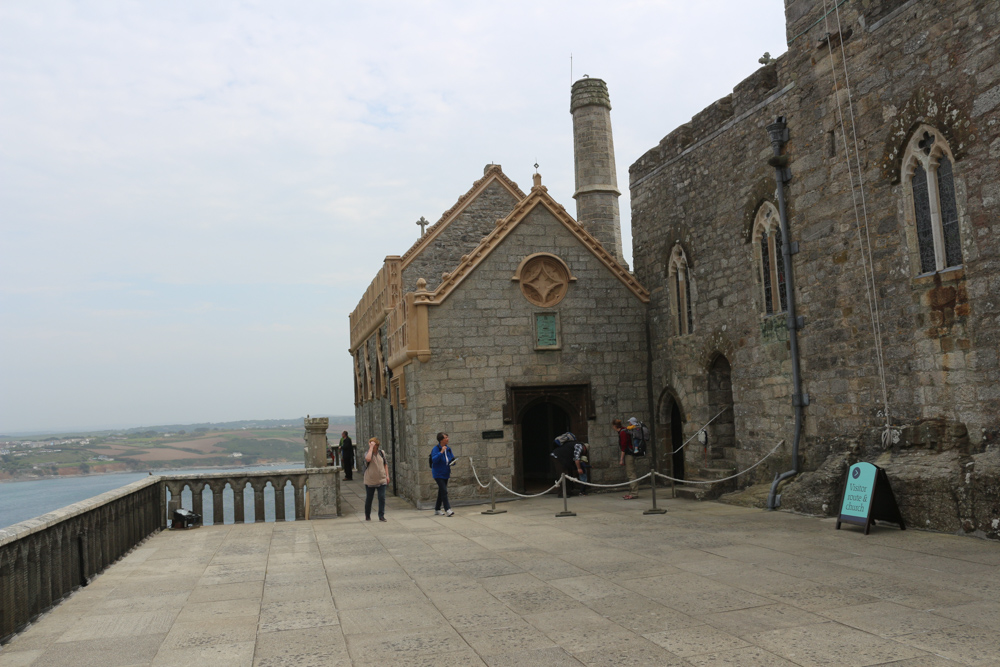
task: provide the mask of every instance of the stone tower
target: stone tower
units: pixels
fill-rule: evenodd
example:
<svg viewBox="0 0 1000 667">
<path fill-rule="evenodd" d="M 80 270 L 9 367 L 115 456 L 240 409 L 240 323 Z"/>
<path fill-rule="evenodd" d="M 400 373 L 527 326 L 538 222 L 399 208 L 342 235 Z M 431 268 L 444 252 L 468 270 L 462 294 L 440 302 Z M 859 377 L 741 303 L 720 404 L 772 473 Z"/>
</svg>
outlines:
<svg viewBox="0 0 1000 667">
<path fill-rule="evenodd" d="M 622 194 L 618 190 L 610 116 L 611 105 L 606 83 L 602 79 L 584 77 L 572 85 L 570 111 L 573 117 L 575 170 L 575 192 L 573 196 L 577 203 L 577 219 L 588 232 L 600 241 L 606 250 L 622 265 L 626 265 L 623 257 L 618 197 Z"/>
</svg>

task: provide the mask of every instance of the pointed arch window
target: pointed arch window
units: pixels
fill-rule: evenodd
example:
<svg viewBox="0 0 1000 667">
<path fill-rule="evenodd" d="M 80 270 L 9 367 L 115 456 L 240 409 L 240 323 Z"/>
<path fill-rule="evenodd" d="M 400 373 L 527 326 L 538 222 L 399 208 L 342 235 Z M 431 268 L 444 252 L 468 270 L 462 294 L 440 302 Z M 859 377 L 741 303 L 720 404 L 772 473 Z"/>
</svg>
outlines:
<svg viewBox="0 0 1000 667">
<path fill-rule="evenodd" d="M 954 159 L 946 139 L 933 127 L 922 124 L 912 136 L 904 152 L 902 166 L 904 192 L 907 198 L 906 212 L 910 231 L 908 235 L 914 242 L 920 274 L 933 273 L 959 267 L 963 262 L 958 206 L 953 165 Z"/>
<path fill-rule="evenodd" d="M 667 286 L 675 328 L 676 335 L 686 335 L 694 332 L 693 313 L 693 307 L 691 291 L 691 276 L 686 256 L 681 246 L 677 245 L 673 249 L 668 264 Z"/>
<path fill-rule="evenodd" d="M 787 307 L 787 296 L 782 248 L 783 242 L 778 212 L 772 204 L 765 202 L 759 209 L 755 219 L 753 234 L 753 243 L 758 282 L 762 293 L 765 313 L 770 314 L 786 311 Z"/>
</svg>

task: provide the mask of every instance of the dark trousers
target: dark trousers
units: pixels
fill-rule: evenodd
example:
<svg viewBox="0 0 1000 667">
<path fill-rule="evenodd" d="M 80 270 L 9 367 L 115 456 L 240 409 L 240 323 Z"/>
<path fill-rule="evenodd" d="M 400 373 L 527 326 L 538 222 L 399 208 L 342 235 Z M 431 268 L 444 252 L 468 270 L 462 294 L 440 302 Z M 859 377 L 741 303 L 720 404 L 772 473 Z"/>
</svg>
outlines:
<svg viewBox="0 0 1000 667">
<path fill-rule="evenodd" d="M 366 485 L 365 515 L 366 519 L 370 519 L 373 500 L 376 490 L 378 493 L 378 516 L 381 520 L 385 515 L 385 501 L 387 484 L 376 487 Z"/>
<path fill-rule="evenodd" d="M 348 454 L 346 452 L 342 454 L 342 464 L 346 481 L 347 480 L 352 480 L 354 465 L 354 459 L 353 452 Z"/>
<path fill-rule="evenodd" d="M 447 487 L 449 479 L 434 478 L 438 486 L 438 493 L 435 508 L 436 511 L 443 509 L 447 511 L 451 509 L 450 503 L 448 497 L 448 492 Z"/>
</svg>

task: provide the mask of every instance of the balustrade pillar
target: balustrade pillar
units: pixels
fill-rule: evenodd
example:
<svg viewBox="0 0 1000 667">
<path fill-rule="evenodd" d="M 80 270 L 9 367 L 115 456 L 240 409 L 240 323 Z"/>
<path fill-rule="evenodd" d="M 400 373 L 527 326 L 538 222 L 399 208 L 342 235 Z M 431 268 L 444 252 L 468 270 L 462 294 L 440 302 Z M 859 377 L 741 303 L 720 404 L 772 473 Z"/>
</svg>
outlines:
<svg viewBox="0 0 1000 667">
<path fill-rule="evenodd" d="M 281 476 L 275 486 L 275 522 L 282 522 L 286 520 L 285 507 L 285 485 L 287 482 L 287 478 Z"/>
<path fill-rule="evenodd" d="M 51 555 L 52 551 L 49 536 L 43 533 L 39 533 L 36 539 L 35 556 L 38 572 L 38 594 L 37 609 L 39 613 L 50 607 L 54 601 L 53 596 L 51 571 L 53 566 Z M 47 557 L 43 558 L 42 554 L 43 549 Z"/>
<path fill-rule="evenodd" d="M 206 485 L 204 482 L 189 482 L 192 494 L 192 511 L 200 516 L 204 516 L 203 505 L 203 492 Z"/>
<path fill-rule="evenodd" d="M 240 524 L 245 522 L 245 504 L 244 493 L 246 486 L 246 480 L 241 480 L 242 484 L 237 484 L 233 479 L 228 480 L 234 492 L 234 523 Z"/>
<path fill-rule="evenodd" d="M 16 601 L 14 591 L 15 582 L 12 574 L 13 566 L 6 552 L 0 552 L 0 638 L 8 637 L 16 630 Z"/>
<path fill-rule="evenodd" d="M 224 525 L 224 501 L 223 497 L 225 485 L 225 480 L 211 480 L 208 485 L 212 492 L 213 502 L 213 525 Z"/>
<path fill-rule="evenodd" d="M 293 480 L 294 497 L 295 521 L 305 520 L 304 480 L 304 478 L 299 478 L 298 481 Z"/>
<path fill-rule="evenodd" d="M 260 480 L 255 484 L 251 483 L 254 493 L 254 507 L 255 513 L 254 522 L 265 522 L 264 497 L 264 491 L 266 480 Z"/>
</svg>

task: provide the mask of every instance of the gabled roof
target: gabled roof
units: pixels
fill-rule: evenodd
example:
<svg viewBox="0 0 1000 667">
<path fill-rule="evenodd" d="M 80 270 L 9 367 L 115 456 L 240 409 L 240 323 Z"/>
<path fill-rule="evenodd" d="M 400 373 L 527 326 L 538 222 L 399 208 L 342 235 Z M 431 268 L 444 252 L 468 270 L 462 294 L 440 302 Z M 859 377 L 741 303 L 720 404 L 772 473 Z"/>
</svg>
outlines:
<svg viewBox="0 0 1000 667">
<path fill-rule="evenodd" d="M 401 257 L 402 261 L 401 269 L 405 269 L 423 249 L 427 247 L 454 219 L 492 183 L 497 182 L 505 188 L 519 201 L 525 199 L 526 195 L 517 184 L 506 176 L 499 165 L 492 164 L 487 167 L 482 178 L 474 182 L 470 190 L 463 194 L 451 208 L 444 212 L 440 219 L 428 228 L 425 234 L 412 245 Z"/>
<path fill-rule="evenodd" d="M 441 284 L 432 292 L 415 292 L 415 302 L 439 306 L 455 289 L 528 215 L 537 206 L 544 207 L 572 234 L 613 274 L 643 303 L 649 303 L 649 293 L 630 272 L 623 268 L 595 237 L 590 234 L 559 204 L 549 195 L 546 187 L 540 185 L 540 178 L 536 177 L 537 184 L 506 218 L 498 221 L 496 227 L 468 254 L 463 256 L 458 266 L 452 272 L 444 274 Z"/>
</svg>

